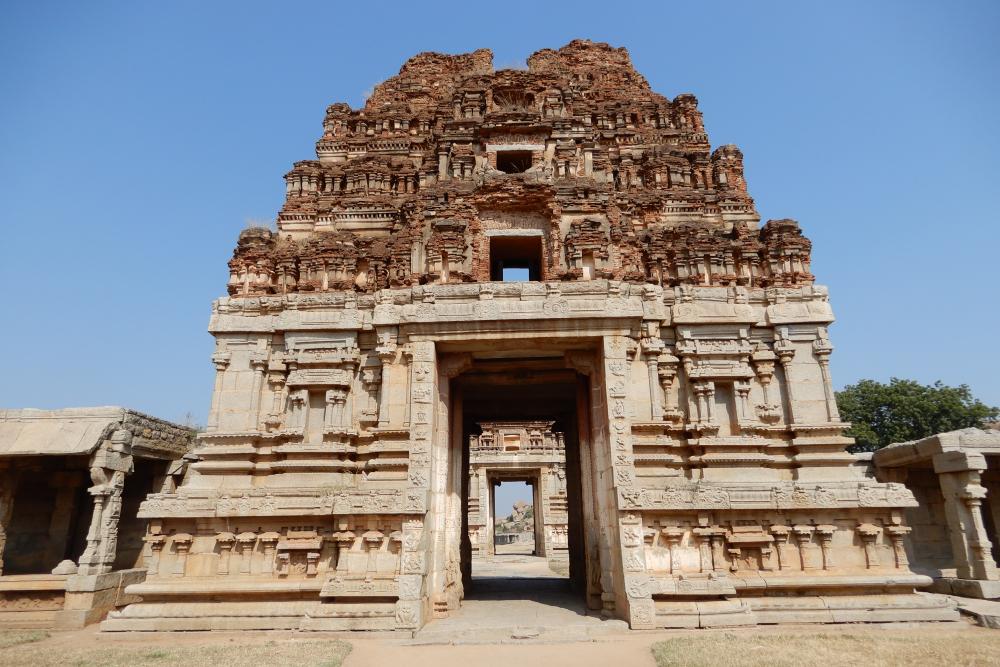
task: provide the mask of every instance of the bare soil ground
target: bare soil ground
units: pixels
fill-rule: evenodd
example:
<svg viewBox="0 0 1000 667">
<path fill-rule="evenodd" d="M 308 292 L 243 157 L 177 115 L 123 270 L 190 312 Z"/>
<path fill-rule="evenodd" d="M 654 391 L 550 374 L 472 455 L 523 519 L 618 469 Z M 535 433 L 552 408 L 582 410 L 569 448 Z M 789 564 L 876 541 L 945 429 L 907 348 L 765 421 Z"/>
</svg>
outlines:
<svg viewBox="0 0 1000 667">
<path fill-rule="evenodd" d="M 396 636 L 356 634 L 337 637 L 289 632 L 101 634 L 93 628 L 66 633 L 29 630 L 0 631 L 0 665 L 156 666 L 181 665 L 297 667 L 329 666 L 360 667 L 395 664 L 416 667 L 543 665 L 550 667 L 601 665 L 664 667 L 672 665 L 755 666 L 777 667 L 806 665 L 878 667 L 892 665 L 996 665 L 1000 660 L 1000 632 L 955 622 L 950 624 L 803 626 L 752 629 L 631 632 L 596 641 L 568 643 L 515 642 L 498 644 L 438 645 L 409 645 Z"/>
</svg>

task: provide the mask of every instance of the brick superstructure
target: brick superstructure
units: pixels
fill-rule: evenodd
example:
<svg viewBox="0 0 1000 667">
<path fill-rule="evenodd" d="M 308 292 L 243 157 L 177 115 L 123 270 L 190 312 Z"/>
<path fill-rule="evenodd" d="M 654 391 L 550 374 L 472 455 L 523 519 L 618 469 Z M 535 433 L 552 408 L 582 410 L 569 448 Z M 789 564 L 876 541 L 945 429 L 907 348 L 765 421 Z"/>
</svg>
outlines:
<svg viewBox="0 0 1000 667">
<path fill-rule="evenodd" d="M 771 221 L 762 228 L 744 177 L 742 152 L 731 144 L 711 150 L 694 95 L 680 95 L 671 100 L 654 92 L 633 68 L 626 50 L 577 40 L 556 51 L 542 50 L 529 57 L 527 70 L 493 70 L 488 49 L 456 57 L 424 52 L 408 61 L 397 76 L 377 86 L 363 108 L 355 110 L 339 102 L 328 107 L 315 160 L 298 162 L 286 176 L 287 192 L 275 232 L 257 228 L 244 232 L 231 262 L 230 295 L 257 295 L 349 289 L 364 292 L 436 282 L 490 281 L 489 244 L 482 242 L 490 227 L 481 218 L 482 211 L 532 211 L 543 242 L 542 280 L 583 279 L 584 256 L 595 265 L 585 276 L 663 285 L 810 285 L 809 244 L 792 220 Z M 447 257 L 447 276 L 442 275 L 442 257 Z"/>
</svg>

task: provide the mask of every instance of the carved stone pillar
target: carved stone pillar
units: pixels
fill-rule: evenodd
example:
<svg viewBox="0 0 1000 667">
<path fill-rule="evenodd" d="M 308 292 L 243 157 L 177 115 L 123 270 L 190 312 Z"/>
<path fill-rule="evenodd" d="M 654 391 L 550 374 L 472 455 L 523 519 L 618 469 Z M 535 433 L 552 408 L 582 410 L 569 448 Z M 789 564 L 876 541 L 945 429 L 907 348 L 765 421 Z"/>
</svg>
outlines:
<svg viewBox="0 0 1000 667">
<path fill-rule="evenodd" d="M 266 428 L 270 431 L 276 430 L 281 427 L 282 419 L 282 412 L 281 408 L 283 401 L 286 380 L 284 372 L 275 370 L 268 373 L 267 378 L 267 382 L 272 394 L 271 407 L 269 412 L 266 416 L 264 422 Z"/>
<path fill-rule="evenodd" d="M 779 570 L 789 569 L 791 566 L 791 557 L 788 552 L 789 542 L 789 537 L 791 530 L 788 526 L 782 525 L 771 525 L 768 531 L 774 536 Z"/>
<path fill-rule="evenodd" d="M 750 409 L 749 396 L 751 389 L 750 383 L 745 381 L 736 381 L 734 386 L 737 397 L 738 423 L 744 425 L 755 420 Z"/>
<path fill-rule="evenodd" d="M 770 392 L 770 385 L 773 378 L 776 355 L 768 349 L 758 349 L 752 353 L 753 367 L 762 390 L 763 402 L 756 406 L 756 418 L 766 423 L 774 423 L 780 420 L 781 414 L 779 405 L 773 401 Z"/>
<path fill-rule="evenodd" d="M 773 571 L 775 568 L 773 562 L 774 550 L 771 544 L 763 541 L 760 546 L 760 569 L 763 571 Z"/>
<path fill-rule="evenodd" d="M 262 563 L 261 570 L 263 574 L 271 574 L 274 568 L 276 548 L 281 536 L 276 532 L 265 532 L 260 535 L 259 538 L 263 548 Z"/>
<path fill-rule="evenodd" d="M 253 377 L 250 398 L 250 406 L 247 415 L 246 428 L 252 432 L 258 430 L 260 419 L 260 402 L 265 373 L 267 368 L 267 354 L 263 352 L 253 352 L 250 358 L 250 366 L 253 373 Z"/>
<path fill-rule="evenodd" d="M 361 380 L 367 396 L 364 407 L 362 411 L 362 420 L 369 423 L 378 423 L 378 401 L 376 397 L 381 384 L 381 377 L 382 373 L 380 368 L 364 368 L 361 372 Z"/>
<path fill-rule="evenodd" d="M 693 529 L 699 552 L 700 570 L 703 574 L 714 570 L 713 564 L 711 540 L 714 529 L 702 526 Z"/>
<path fill-rule="evenodd" d="M 704 398 L 707 409 L 707 423 L 711 425 L 716 425 L 715 402 L 715 382 L 709 381 L 704 383 Z"/>
<path fill-rule="evenodd" d="M 342 530 L 334 534 L 334 538 L 337 545 L 337 560 L 336 567 L 337 577 L 343 577 L 348 574 L 349 562 L 348 554 L 356 540 L 356 536 L 354 532 L 347 530 Z"/>
<path fill-rule="evenodd" d="M 213 355 L 212 361 L 215 366 L 216 370 L 215 382 L 213 392 L 211 406 L 208 418 L 207 431 L 214 431 L 218 429 L 219 421 L 219 412 L 223 388 L 224 374 L 229 365 L 231 357 L 230 353 L 218 351 Z"/>
<path fill-rule="evenodd" d="M 326 391 L 325 397 L 326 405 L 324 413 L 324 423 L 325 429 L 338 429 L 344 427 L 344 413 L 346 404 L 347 390 L 340 387 Z"/>
<path fill-rule="evenodd" d="M 820 525 L 816 527 L 816 533 L 819 537 L 822 560 L 822 569 L 829 570 L 834 567 L 834 561 L 832 545 L 833 534 L 837 530 L 836 526 L 830 525 Z"/>
<path fill-rule="evenodd" d="M 231 554 L 237 538 L 230 532 L 224 532 L 217 535 L 216 539 L 216 543 L 219 547 L 219 551 L 220 555 L 218 563 L 217 572 L 220 575 L 228 575 L 230 571 L 230 564 Z"/>
<path fill-rule="evenodd" d="M 150 553 L 149 561 L 146 565 L 147 573 L 147 577 L 156 576 L 159 572 L 159 567 L 162 550 L 165 544 L 166 536 L 162 534 L 150 534 L 144 537 L 144 541 L 149 545 Z"/>
<path fill-rule="evenodd" d="M 710 381 L 699 381 L 693 383 L 692 387 L 696 398 L 697 420 L 698 426 L 715 426 L 714 401 L 715 391 L 714 382 Z"/>
<path fill-rule="evenodd" d="M 7 539 L 7 528 L 12 516 L 14 495 L 16 490 L 17 480 L 16 474 L 12 471 L 8 470 L 0 470 L 0 575 L 2 575 L 4 562 L 3 557 Z"/>
<path fill-rule="evenodd" d="M 832 422 L 839 422 L 840 418 L 829 369 L 829 358 L 833 350 L 833 347 L 829 340 L 825 329 L 820 329 L 820 337 L 813 341 L 813 351 L 820 365 L 828 416 L 828 420 Z"/>
<path fill-rule="evenodd" d="M 641 341 L 641 347 L 647 364 L 647 378 L 651 409 L 651 421 L 663 420 L 663 400 L 659 381 L 658 364 L 658 358 L 664 346 L 663 341 L 657 337 L 643 337 Z"/>
<path fill-rule="evenodd" d="M 676 378 L 679 359 L 670 353 L 663 353 L 658 356 L 657 363 L 657 374 L 662 390 L 664 404 L 663 419 L 678 422 L 683 420 L 684 414 L 680 409 L 678 397 L 675 393 L 674 382 Z"/>
<path fill-rule="evenodd" d="M 800 562 L 800 566 L 802 570 L 815 569 L 811 557 L 811 538 L 814 528 L 808 525 L 796 525 L 792 527 L 792 531 L 795 537 L 799 552 Z"/>
<path fill-rule="evenodd" d="M 857 527 L 857 531 L 862 540 L 866 559 L 866 567 L 869 569 L 875 568 L 880 565 L 878 553 L 878 547 L 877 543 L 881 530 L 878 526 L 868 523 L 862 523 Z"/>
<path fill-rule="evenodd" d="M 720 532 L 714 532 L 711 536 L 713 570 L 716 572 L 722 572 L 725 566 L 725 540 L 724 535 Z"/>
<path fill-rule="evenodd" d="M 905 538 L 912 530 L 910 526 L 895 525 L 887 528 L 888 533 L 892 544 L 896 569 L 905 569 L 908 565 L 908 559 L 905 548 Z"/>
<path fill-rule="evenodd" d="M 789 424 L 794 424 L 795 420 L 794 405 L 795 401 L 794 394 L 794 382 L 791 377 L 790 370 L 791 364 L 795 354 L 795 350 L 793 345 L 787 337 L 787 331 L 782 328 L 779 332 L 779 337 L 774 344 L 774 351 L 777 356 L 785 377 L 785 384 Z"/>
<path fill-rule="evenodd" d="M 991 555 L 992 544 L 987 536 L 981 510 L 982 501 L 986 496 L 986 489 L 978 484 L 970 484 L 965 487 L 962 499 L 972 520 L 971 535 L 968 541 L 970 550 L 970 572 L 971 578 L 987 580 L 994 580 L 998 579 L 996 564 Z"/>
<path fill-rule="evenodd" d="M 176 555 L 176 559 L 174 563 L 173 574 L 180 576 L 184 576 L 186 568 L 186 562 L 192 545 L 193 539 L 191 535 L 186 533 L 180 533 L 173 536 L 173 544 Z"/>
<path fill-rule="evenodd" d="M 944 452 L 933 456 L 934 469 L 937 473 L 944 501 L 945 514 L 958 578 L 992 580 L 1000 578 L 991 553 L 992 544 L 987 535 L 982 515 L 981 505 L 987 491 L 980 483 L 980 473 L 987 468 L 985 458 L 981 454 Z"/>
<path fill-rule="evenodd" d="M 742 560 L 742 548 L 738 546 L 728 546 L 727 551 L 730 557 L 730 564 L 729 568 L 731 572 L 735 573 L 739 571 L 740 567 L 740 563 Z"/>
<path fill-rule="evenodd" d="M 251 564 L 252 554 L 256 541 L 256 534 L 252 532 L 243 532 L 236 536 L 237 546 L 241 556 L 240 569 L 240 574 L 247 575 L 251 573 Z"/>
<path fill-rule="evenodd" d="M 680 544 L 684 534 L 684 530 L 680 528 L 664 528 L 661 532 L 666 538 L 668 544 L 670 557 L 670 573 L 675 574 L 681 572 L 680 557 Z"/>
<path fill-rule="evenodd" d="M 380 396 L 378 404 L 378 424 L 380 428 L 388 428 L 391 422 L 390 405 L 390 395 L 393 376 L 391 370 L 396 363 L 398 352 L 395 342 L 388 340 L 376 349 L 382 364 L 380 390 Z"/>
<path fill-rule="evenodd" d="M 298 389 L 291 393 L 288 398 L 289 406 L 289 415 L 288 426 L 292 429 L 304 429 L 308 402 L 308 389 Z"/>
<path fill-rule="evenodd" d="M 95 484 L 88 490 L 93 499 L 92 517 L 87 536 L 87 545 L 79 561 L 79 573 L 87 575 L 105 573 L 111 571 L 116 553 L 118 525 L 121 509 L 121 496 L 124 484 L 125 472 L 91 467 L 91 477 Z"/>
</svg>

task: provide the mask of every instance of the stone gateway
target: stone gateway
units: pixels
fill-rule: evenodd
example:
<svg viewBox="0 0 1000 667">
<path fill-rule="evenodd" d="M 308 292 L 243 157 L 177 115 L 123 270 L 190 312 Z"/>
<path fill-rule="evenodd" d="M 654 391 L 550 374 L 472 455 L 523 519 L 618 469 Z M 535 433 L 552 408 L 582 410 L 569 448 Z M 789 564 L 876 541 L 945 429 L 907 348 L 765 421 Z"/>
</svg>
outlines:
<svg viewBox="0 0 1000 667">
<path fill-rule="evenodd" d="M 555 489 L 565 526 L 551 544 L 564 550 L 570 579 L 589 608 L 639 628 L 732 626 L 758 623 L 949 620 L 958 615 L 945 598 L 914 593 L 931 579 L 910 571 L 904 516 L 915 496 L 901 483 L 877 483 L 847 451 L 829 372 L 831 307 L 810 271 L 810 244 L 793 220 L 771 220 L 762 226 L 748 190 L 740 150 L 730 144 L 712 150 L 694 96 L 667 98 L 653 92 L 624 49 L 578 40 L 529 56 L 526 70 L 494 70 L 488 49 L 462 55 L 418 54 L 374 91 L 361 110 L 337 103 L 327 109 L 315 159 L 296 163 L 286 177 L 287 197 L 274 230 L 253 227 L 241 233 L 230 267 L 229 294 L 213 304 L 215 386 L 208 426 L 185 481 L 176 490 L 148 495 L 138 514 L 148 521 L 146 580 L 127 589 L 142 599 L 104 621 L 104 630 L 300 629 L 415 629 L 458 608 L 471 582 L 470 565 L 489 480 L 472 475 L 470 442 L 481 455 L 483 425 L 523 424 L 530 448 L 532 421 L 559 435 L 564 464 L 538 483 Z"/>
</svg>

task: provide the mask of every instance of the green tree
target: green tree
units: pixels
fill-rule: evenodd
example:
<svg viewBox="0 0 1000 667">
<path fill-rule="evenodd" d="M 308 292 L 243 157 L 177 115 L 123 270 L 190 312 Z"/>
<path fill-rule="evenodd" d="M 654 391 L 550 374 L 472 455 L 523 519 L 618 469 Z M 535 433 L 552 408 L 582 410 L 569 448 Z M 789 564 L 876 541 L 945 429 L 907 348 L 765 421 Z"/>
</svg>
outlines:
<svg viewBox="0 0 1000 667">
<path fill-rule="evenodd" d="M 857 439 L 852 451 L 873 451 L 893 443 L 923 438 L 934 434 L 963 428 L 981 426 L 986 420 L 995 419 L 1000 415 L 1000 409 L 986 405 L 972 396 L 970 388 L 966 385 L 956 387 L 946 386 L 939 381 L 931 385 L 922 385 L 915 381 L 892 378 L 888 384 L 865 379 L 836 393 L 841 418 L 853 424 L 846 434 Z"/>
</svg>

